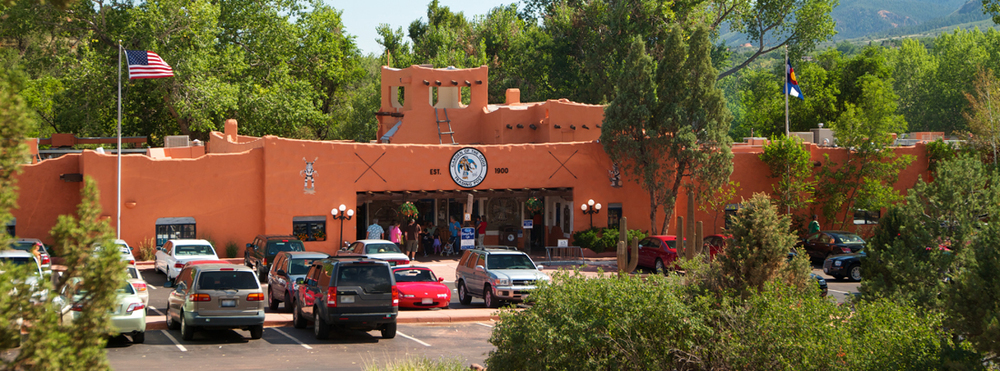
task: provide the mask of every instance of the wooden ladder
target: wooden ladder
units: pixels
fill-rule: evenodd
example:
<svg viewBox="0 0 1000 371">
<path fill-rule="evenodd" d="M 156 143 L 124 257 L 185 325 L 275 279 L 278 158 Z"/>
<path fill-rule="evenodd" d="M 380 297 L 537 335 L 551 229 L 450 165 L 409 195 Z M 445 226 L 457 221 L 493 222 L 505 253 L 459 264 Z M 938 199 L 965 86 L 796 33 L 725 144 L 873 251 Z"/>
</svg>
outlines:
<svg viewBox="0 0 1000 371">
<path fill-rule="evenodd" d="M 447 109 L 443 107 L 444 115 L 444 120 L 441 119 L 438 113 L 438 109 L 435 107 L 435 115 L 439 136 L 439 144 L 443 144 L 443 135 L 449 135 L 451 139 L 451 144 L 457 144 L 454 138 L 454 132 L 452 128 L 450 123 L 450 119 L 448 118 Z M 441 124 L 446 122 L 448 131 L 442 132 L 441 129 Z"/>
</svg>

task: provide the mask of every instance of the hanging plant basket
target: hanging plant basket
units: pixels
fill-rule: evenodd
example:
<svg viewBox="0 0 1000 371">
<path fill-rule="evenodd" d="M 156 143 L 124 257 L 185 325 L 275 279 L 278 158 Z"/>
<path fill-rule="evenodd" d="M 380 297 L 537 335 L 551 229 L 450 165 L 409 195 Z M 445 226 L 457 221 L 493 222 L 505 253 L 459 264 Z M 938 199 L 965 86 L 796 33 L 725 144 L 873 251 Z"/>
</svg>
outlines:
<svg viewBox="0 0 1000 371">
<path fill-rule="evenodd" d="M 404 215 L 409 219 L 415 219 L 419 213 L 415 205 L 411 202 L 406 202 L 401 205 L 399 210 L 400 214 Z"/>
<path fill-rule="evenodd" d="M 536 197 L 530 197 L 525 203 L 527 210 L 532 213 L 536 213 L 542 211 L 544 208 L 544 203 Z"/>
</svg>

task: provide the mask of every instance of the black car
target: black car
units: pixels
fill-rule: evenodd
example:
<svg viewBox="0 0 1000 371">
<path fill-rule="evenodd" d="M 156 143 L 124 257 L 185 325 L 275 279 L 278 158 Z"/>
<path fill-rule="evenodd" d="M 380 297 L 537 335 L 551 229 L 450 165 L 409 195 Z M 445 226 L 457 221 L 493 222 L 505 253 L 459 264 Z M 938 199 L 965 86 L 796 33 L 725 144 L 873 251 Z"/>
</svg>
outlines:
<svg viewBox="0 0 1000 371">
<path fill-rule="evenodd" d="M 862 280 L 861 271 L 861 258 L 867 256 L 863 249 L 855 253 L 835 255 L 828 258 L 824 261 L 823 269 L 825 273 L 839 280 L 846 278 L 856 282 Z"/>
<path fill-rule="evenodd" d="M 293 236 L 283 235 L 258 235 L 253 242 L 246 245 L 244 260 L 244 265 L 254 269 L 258 277 L 261 282 L 266 282 L 268 273 L 270 269 L 269 263 L 273 262 L 276 255 L 282 251 L 305 251 L 303 242 Z"/>
<path fill-rule="evenodd" d="M 865 242 L 861 237 L 854 233 L 843 231 L 830 230 L 828 231 L 821 231 L 807 236 L 798 246 L 803 247 L 811 259 L 822 260 L 833 255 L 857 252 L 865 246 Z"/>
<path fill-rule="evenodd" d="M 390 339 L 396 336 L 399 295 L 391 265 L 385 261 L 353 257 L 349 258 L 340 257 L 321 260 L 313 263 L 304 279 L 300 279 L 293 308 L 293 327 L 304 329 L 309 321 L 315 322 L 314 333 L 317 339 L 323 339 L 328 337 L 333 327 L 365 331 L 380 330 L 383 338 Z"/>
</svg>

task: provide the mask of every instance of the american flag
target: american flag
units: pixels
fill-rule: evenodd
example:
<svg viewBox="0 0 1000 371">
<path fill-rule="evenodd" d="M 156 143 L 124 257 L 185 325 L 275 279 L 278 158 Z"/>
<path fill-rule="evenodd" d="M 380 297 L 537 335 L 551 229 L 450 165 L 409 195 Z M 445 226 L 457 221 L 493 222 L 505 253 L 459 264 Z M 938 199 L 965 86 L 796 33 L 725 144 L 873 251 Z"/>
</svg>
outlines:
<svg viewBox="0 0 1000 371">
<path fill-rule="evenodd" d="M 172 68 L 159 57 L 156 53 L 149 51 L 126 50 L 129 76 L 130 79 L 141 79 L 171 77 L 174 76 Z"/>
</svg>

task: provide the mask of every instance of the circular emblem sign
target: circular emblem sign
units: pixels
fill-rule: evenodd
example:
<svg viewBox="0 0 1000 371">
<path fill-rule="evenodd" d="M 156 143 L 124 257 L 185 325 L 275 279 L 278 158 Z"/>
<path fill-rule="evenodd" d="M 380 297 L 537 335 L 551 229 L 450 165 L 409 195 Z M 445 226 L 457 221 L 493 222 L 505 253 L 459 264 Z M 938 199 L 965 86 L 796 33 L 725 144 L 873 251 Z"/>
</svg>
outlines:
<svg viewBox="0 0 1000 371">
<path fill-rule="evenodd" d="M 486 158 L 478 149 L 466 147 L 459 150 L 455 153 L 451 159 L 449 168 L 451 177 L 457 185 L 466 188 L 472 188 L 478 186 L 486 177 L 488 167 Z"/>
</svg>

